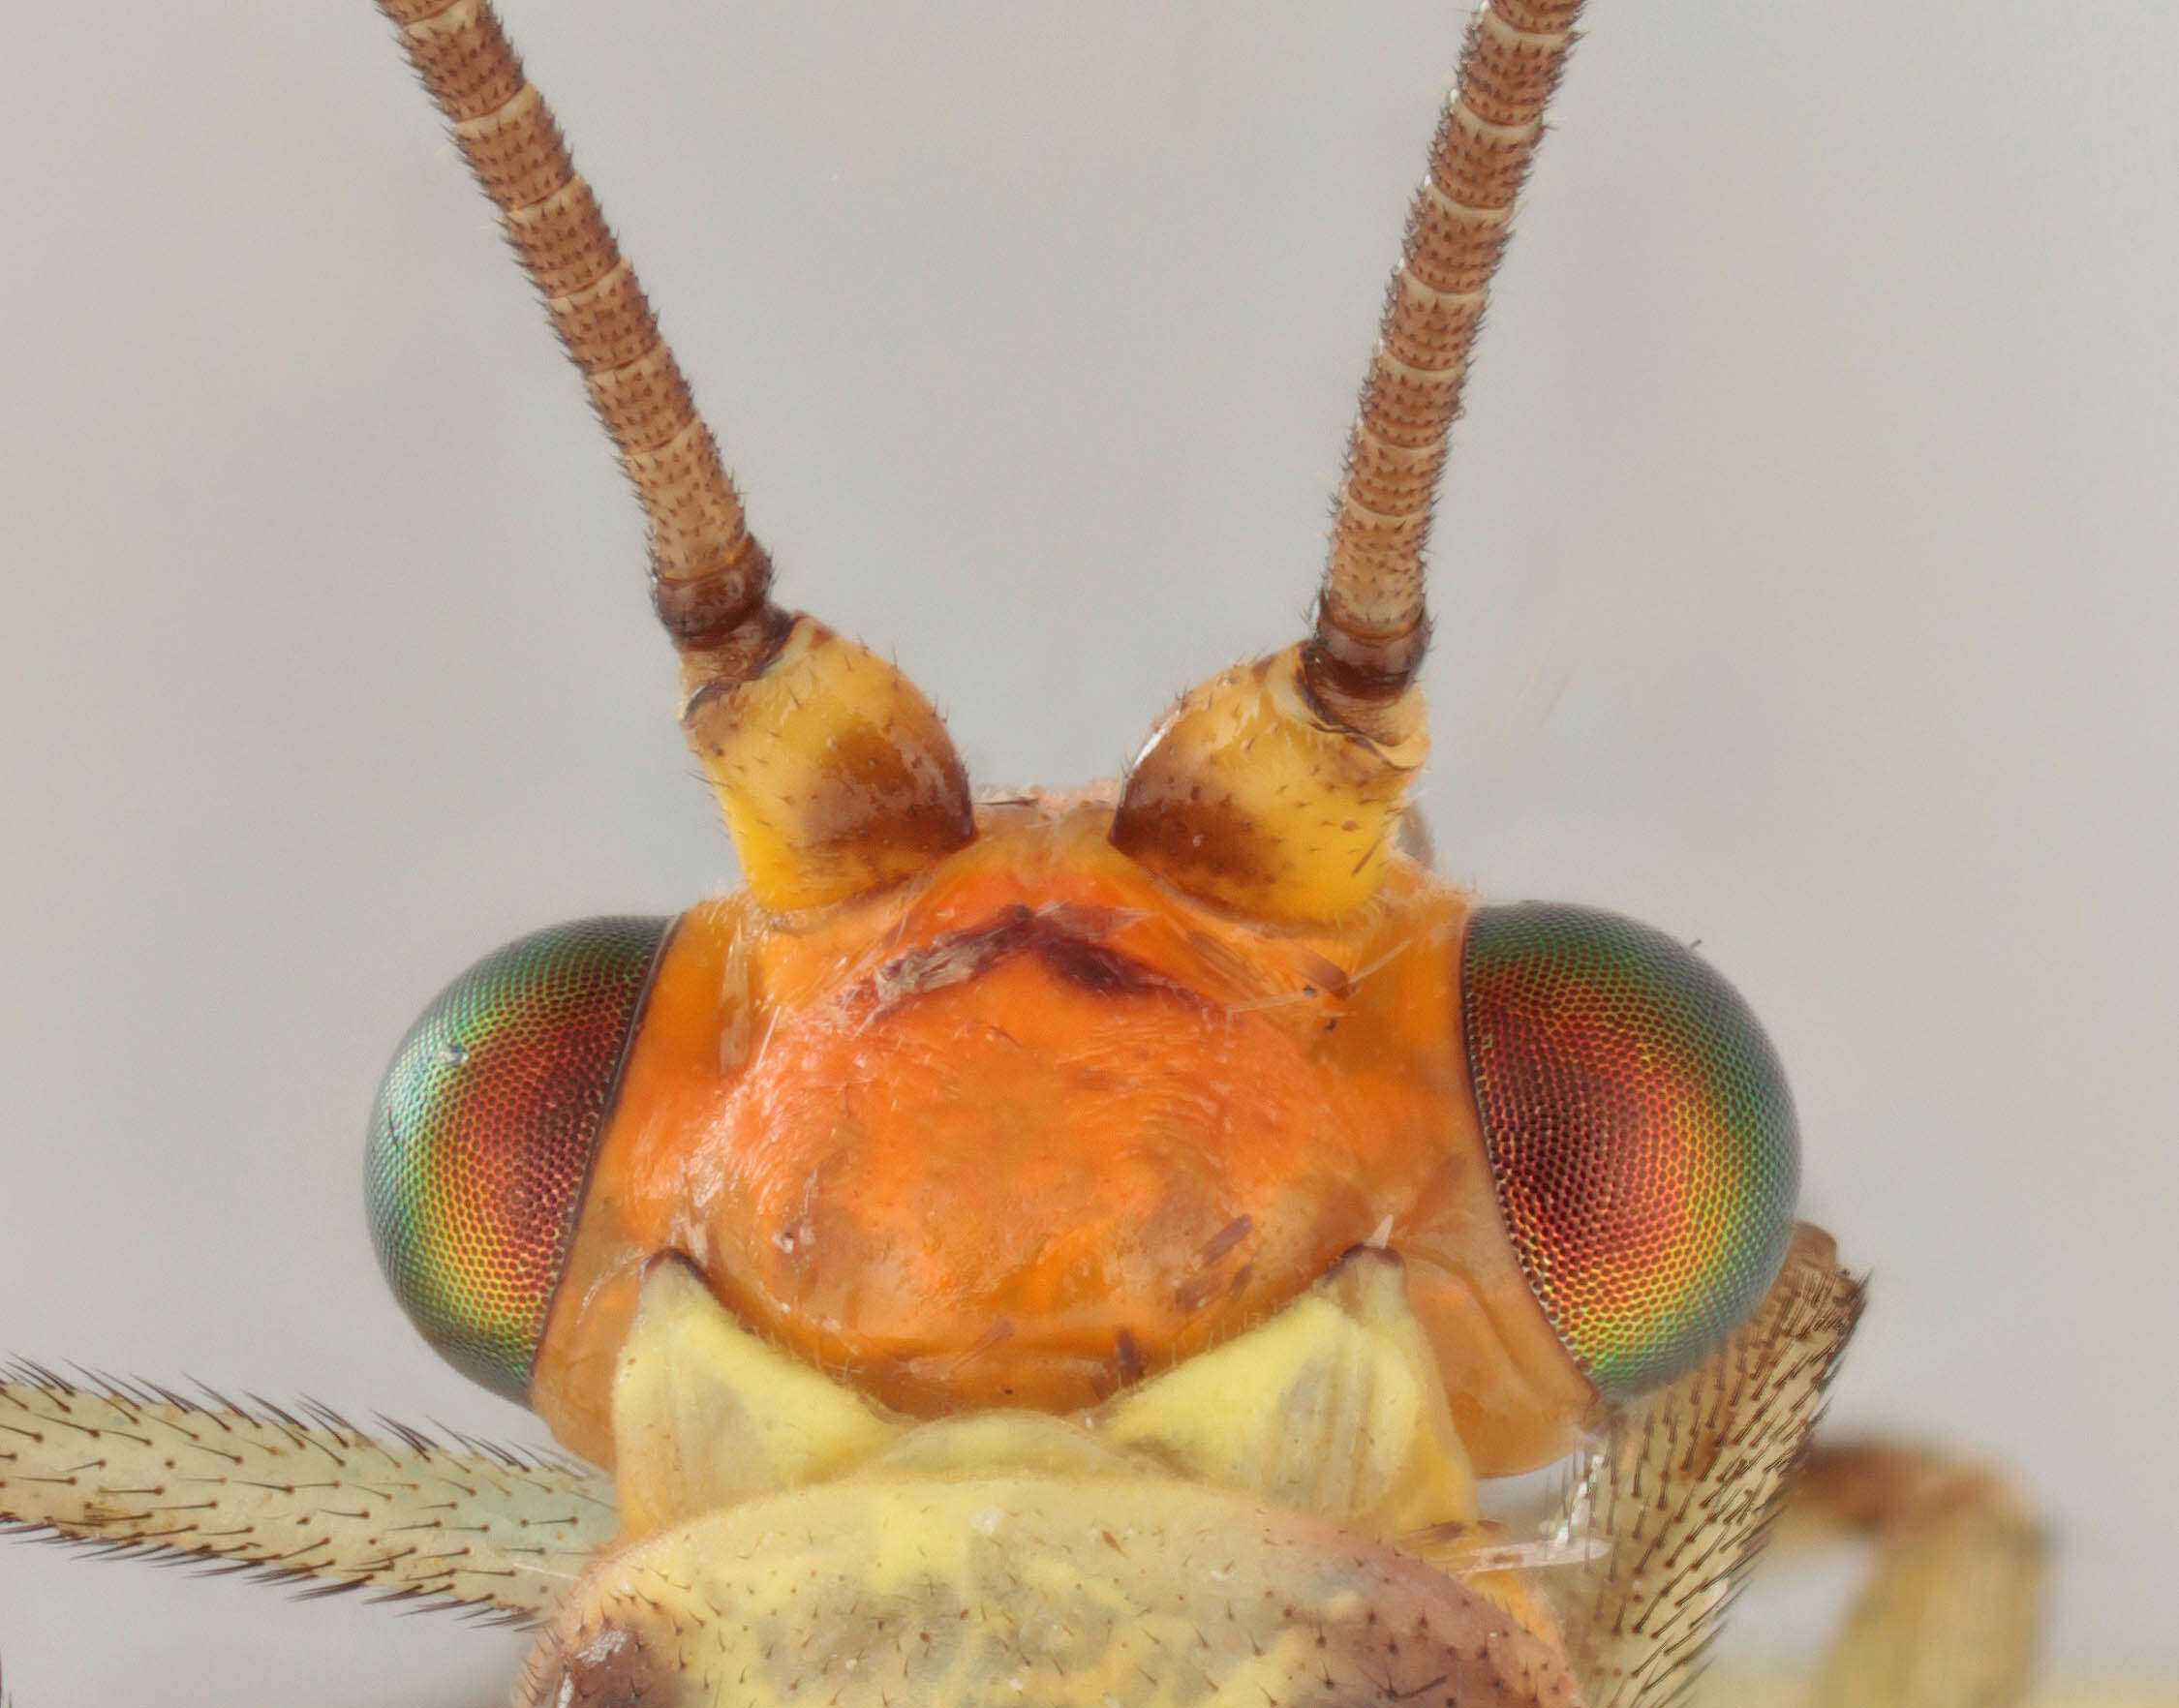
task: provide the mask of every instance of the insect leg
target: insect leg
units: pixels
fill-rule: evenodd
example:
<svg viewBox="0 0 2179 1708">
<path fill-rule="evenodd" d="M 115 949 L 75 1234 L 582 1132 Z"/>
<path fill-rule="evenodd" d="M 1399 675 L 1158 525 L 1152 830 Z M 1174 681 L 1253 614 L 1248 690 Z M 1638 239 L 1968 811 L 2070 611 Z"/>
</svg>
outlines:
<svg viewBox="0 0 2179 1708">
<path fill-rule="evenodd" d="M 1795 1538 L 1842 1534 L 1867 1536 L 1875 1545 L 1874 1570 L 1822 1665 L 1808 1708 L 2001 1708 L 2023 1699 L 2029 1683 L 2043 1594 L 2046 1541 L 2035 1515 L 2016 1492 L 1991 1471 L 1949 1454 L 1890 1444 L 1862 1442 L 1819 1449 L 1794 1481 L 1780 1524 Z"/>
</svg>

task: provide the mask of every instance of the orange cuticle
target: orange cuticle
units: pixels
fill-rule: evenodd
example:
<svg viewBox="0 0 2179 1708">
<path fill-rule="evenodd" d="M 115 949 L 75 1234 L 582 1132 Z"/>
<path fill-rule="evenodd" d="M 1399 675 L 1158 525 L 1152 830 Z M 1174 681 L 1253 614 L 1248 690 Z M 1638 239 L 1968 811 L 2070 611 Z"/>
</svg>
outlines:
<svg viewBox="0 0 2179 1708">
<path fill-rule="evenodd" d="M 1183 898 L 1109 844 L 1110 807 L 1035 799 L 980 809 L 977 839 L 922 878 L 871 900 L 777 919 L 742 897 L 706 903 L 684 917 L 657 979 L 536 1367 L 531 1401 L 567 1446 L 608 1463 L 611 1376 L 644 1258 L 667 1247 L 689 1254 L 721 1298 L 760 1333 L 910 1416 L 998 1405 L 1068 1413 L 1235 1333 L 1295 1298 L 1358 1243 L 1412 1248 L 1409 1282 L 1480 1472 L 1519 1470 L 1561 1451 L 1594 1403 L 1505 1250 L 1458 1039 L 1458 951 L 1470 899 L 1396 858 L 1376 901 L 1334 930 L 1273 931 Z"/>
</svg>

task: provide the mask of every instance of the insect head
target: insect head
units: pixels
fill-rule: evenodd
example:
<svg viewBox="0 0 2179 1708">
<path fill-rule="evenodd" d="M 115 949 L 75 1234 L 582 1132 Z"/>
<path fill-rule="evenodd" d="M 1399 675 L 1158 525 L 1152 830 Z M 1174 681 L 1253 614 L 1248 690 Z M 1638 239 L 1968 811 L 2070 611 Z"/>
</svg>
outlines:
<svg viewBox="0 0 2179 1708">
<path fill-rule="evenodd" d="M 626 261 L 488 10 L 436 0 L 386 0 L 411 53 L 494 201 L 651 516 L 654 599 L 682 661 L 682 724 L 717 793 L 749 887 L 667 921 L 597 919 L 532 935 L 478 963 L 437 998 L 398 1050 L 372 1115 L 367 1180 L 374 1239 L 392 1288 L 425 1335 L 465 1372 L 536 1407 L 568 1446 L 610 1463 L 612 1384 L 648 1264 L 676 1251 L 741 1323 L 905 1417 L 1016 1408 L 1062 1414 L 1096 1405 L 1290 1305 L 1358 1245 L 1396 1252 L 1475 1468 L 1517 1472 L 1562 1453 L 1599 1413 L 1694 1367 L 1751 1311 L 1779 1269 L 1794 1224 L 1798 1138 L 1780 1064 L 1748 1008 L 1696 953 L 1666 935 L 1587 906 L 1479 903 L 1397 851 L 1409 788 L 1425 757 L 1423 544 L 1473 334 L 1578 10 L 1574 0 L 1499 0 L 1480 15 L 1415 207 L 1361 402 L 1313 631 L 1303 643 L 1214 676 L 1180 701 L 1115 789 L 977 802 L 936 712 L 891 663 L 771 599 L 772 567 Z"/>
</svg>

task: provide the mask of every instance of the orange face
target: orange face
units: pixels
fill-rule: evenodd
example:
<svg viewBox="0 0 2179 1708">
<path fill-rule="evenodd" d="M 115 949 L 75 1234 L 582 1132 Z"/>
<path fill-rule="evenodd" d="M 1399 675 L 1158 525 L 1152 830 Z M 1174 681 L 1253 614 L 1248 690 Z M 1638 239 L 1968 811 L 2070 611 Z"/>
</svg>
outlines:
<svg viewBox="0 0 2179 1708">
<path fill-rule="evenodd" d="M 678 1250 L 743 1322 L 902 1412 L 1087 1407 L 1281 1308 L 1361 1243 L 1396 1251 L 1476 1470 L 1517 1472 L 1563 1451 L 1604 1402 L 1653 1389 L 1702 1359 L 1754 1308 L 1785 1256 L 1797 1182 L 1797 1135 L 1778 1061 L 1739 998 L 1683 944 L 1593 908 L 1479 905 L 1392 851 L 1428 744 L 1418 674 L 1429 633 L 1422 578 L 1433 494 L 1486 293 L 1581 0 L 1523 0 L 1507 18 L 1479 15 L 1387 295 L 1308 638 L 1199 683 L 1177 702 L 1110 798 L 972 806 L 967 773 L 933 704 L 884 657 L 772 599 L 772 563 L 588 189 L 486 8 L 387 3 L 585 381 L 650 519 L 653 600 L 680 657 L 683 731 L 717 794 L 749 888 L 671 921 L 588 921 L 512 944 L 450 987 L 403 1044 L 375 1111 L 368 1172 L 374 1235 L 386 1275 L 423 1331 L 467 1371 L 532 1403 L 570 1447 L 607 1462 L 615 1365 L 647 1259 Z"/>
<path fill-rule="evenodd" d="M 1369 900 L 1335 924 L 1270 926 L 1183 894 L 1114 845 L 1110 803 L 1036 796 L 982 808 L 967 845 L 878 895 L 781 914 L 738 894 L 665 921 L 591 921 L 516 943 L 455 982 L 403 1044 L 374 1117 L 370 1189 L 381 1261 L 418 1326 L 464 1369 L 532 1404 L 570 1448 L 609 1464 L 611 1386 L 646 1260 L 668 1249 L 692 1258 L 722 1303 L 778 1344 L 911 1416 L 1007 1406 L 1069 1413 L 1226 1339 L 1290 1302 L 1358 1244 L 1397 1252 L 1474 1467 L 1485 1476 L 1533 1468 L 1569 1449 L 1607 1400 L 1644 1391 L 1695 1363 L 1750 1310 L 1775 1271 L 1792 1221 L 1798 1144 L 1778 1062 L 1746 1007 L 1697 956 L 1660 933 L 1590 908 L 1483 905 L 1395 855 Z"/>
<path fill-rule="evenodd" d="M 1110 806 L 1033 799 L 981 809 L 978 839 L 908 887 L 802 922 L 729 897 L 683 915 L 661 958 L 597 1160 L 531 1383 L 531 1400 L 569 1446 L 604 1457 L 610 1380 L 643 1260 L 663 1248 L 695 1258 L 721 1299 L 773 1339 L 912 1415 L 1006 1405 L 1071 1411 L 1232 1334 L 1288 1302 L 1358 1243 L 1401 1250 L 1471 1449 L 1486 1468 L 1516 1468 L 1562 1451 L 1594 1404 L 1504 1241 L 1458 1037 L 1458 955 L 1469 900 L 1398 861 L 1377 905 L 1339 930 L 1271 932 L 1183 898 L 1109 845 Z"/>
</svg>

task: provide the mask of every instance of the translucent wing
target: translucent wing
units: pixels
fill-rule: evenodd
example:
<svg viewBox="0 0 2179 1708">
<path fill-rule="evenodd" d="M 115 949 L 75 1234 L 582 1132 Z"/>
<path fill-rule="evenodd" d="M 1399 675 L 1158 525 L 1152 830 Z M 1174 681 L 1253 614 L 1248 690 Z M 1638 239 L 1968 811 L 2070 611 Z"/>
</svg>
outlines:
<svg viewBox="0 0 2179 1708">
<path fill-rule="evenodd" d="M 573 1464 L 463 1441 L 441 1442 L 394 1424 L 381 1440 L 316 1406 L 307 1421 L 269 1404 L 200 1406 L 168 1391 L 106 1381 L 80 1386 L 37 1366 L 17 1365 L 0 1385 L 0 1526 L 86 1546 L 105 1556 L 202 1558 L 270 1581 L 313 1580 L 312 1594 L 374 1590 L 383 1599 L 474 1607 L 520 1621 L 548 1610 L 618 1526 L 609 1488 Z"/>
</svg>

